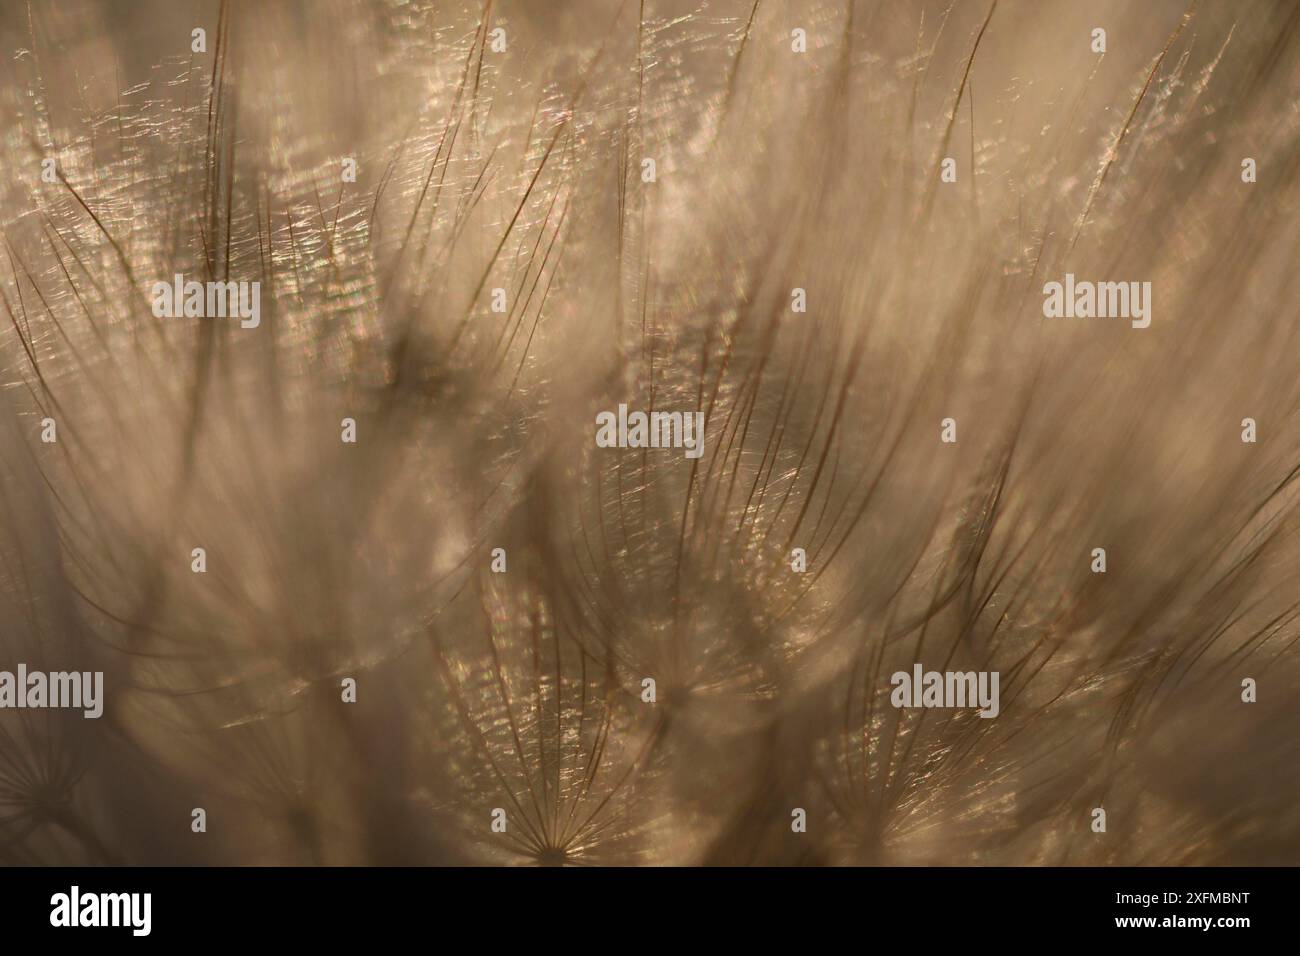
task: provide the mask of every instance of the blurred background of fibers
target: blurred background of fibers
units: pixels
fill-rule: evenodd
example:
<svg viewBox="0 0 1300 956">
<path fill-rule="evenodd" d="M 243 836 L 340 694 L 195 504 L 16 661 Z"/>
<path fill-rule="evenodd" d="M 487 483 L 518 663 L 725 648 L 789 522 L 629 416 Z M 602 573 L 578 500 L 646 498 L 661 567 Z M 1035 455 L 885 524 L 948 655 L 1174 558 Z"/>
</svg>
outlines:
<svg viewBox="0 0 1300 956">
<path fill-rule="evenodd" d="M 1295 864 L 1300 861 L 1300 540 L 1300 326 L 1297 296 L 1300 10 L 1295 4 L 676 0 L 30 1 L 0 6 L 0 298 L 0 666 L 106 671 L 105 718 L 64 711 L 0 711 L 0 860 L 11 863 Z M 930 669 L 999 670 L 1001 715 L 891 708 L 888 675 L 919 661 Z M 1081 279 L 1152 282 L 1151 328 L 1113 319 L 1043 320 L 1042 285 L 1069 272 Z M 595 413 L 629 407 L 707 412 L 706 453 L 594 447 Z M 261 282 L 261 324 L 153 317 L 149 289 L 175 276 Z M 1095 547 L 1107 549 L 1107 574 L 1089 572 Z M 191 573 L 192 548 L 207 549 L 207 573 Z M 42 182 L 41 159 L 57 159 L 59 182 Z M 938 441 L 946 417 L 957 419 L 957 444 Z M 340 442 L 342 418 L 356 419 L 358 442 Z M 207 810 L 207 833 L 190 832 L 193 807 Z M 1245 417 L 1258 421 L 1258 443 L 1239 440 Z M 956 159 L 957 182 L 939 182 L 943 158 Z M 1245 677 L 1258 681 L 1258 703 L 1240 701 Z"/>
</svg>

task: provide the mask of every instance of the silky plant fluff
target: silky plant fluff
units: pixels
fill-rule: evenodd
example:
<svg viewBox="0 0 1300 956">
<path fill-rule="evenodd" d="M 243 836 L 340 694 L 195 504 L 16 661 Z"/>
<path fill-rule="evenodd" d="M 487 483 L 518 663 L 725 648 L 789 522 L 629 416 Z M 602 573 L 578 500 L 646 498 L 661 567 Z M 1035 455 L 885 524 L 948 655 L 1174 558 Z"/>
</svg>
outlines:
<svg viewBox="0 0 1300 956">
<path fill-rule="evenodd" d="M 453 864 L 898 865 L 1293 864 L 1300 861 L 1300 306 L 1300 7 L 1290 2 L 938 0 L 14 0 L 0 8 L 0 669 L 15 677 L 0 690 L 0 861 L 12 864 Z M 92 691 L 102 674 L 102 717 L 56 702 Z"/>
</svg>

